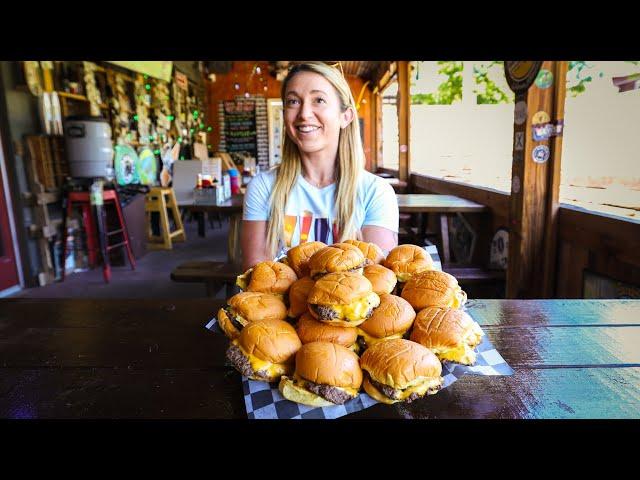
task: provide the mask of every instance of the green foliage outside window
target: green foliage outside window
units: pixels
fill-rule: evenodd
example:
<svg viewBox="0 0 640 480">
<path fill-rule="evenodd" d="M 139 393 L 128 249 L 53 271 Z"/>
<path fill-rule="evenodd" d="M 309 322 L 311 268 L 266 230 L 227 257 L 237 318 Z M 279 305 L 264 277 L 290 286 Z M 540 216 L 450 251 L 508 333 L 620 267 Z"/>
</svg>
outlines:
<svg viewBox="0 0 640 480">
<path fill-rule="evenodd" d="M 447 79 L 439 85 L 435 93 L 422 94 L 422 93 L 411 95 L 411 104 L 441 105 L 449 105 L 462 100 L 462 78 L 463 62 L 449 61 L 437 61 L 439 67 L 438 74 L 446 75 Z"/>
<path fill-rule="evenodd" d="M 499 68 L 499 72 L 504 72 L 504 61 L 493 61 L 487 64 L 474 64 L 473 69 L 473 73 L 476 85 L 481 88 L 475 88 L 477 104 L 490 104 L 513 103 L 514 99 L 513 93 L 509 90 L 506 92 L 496 85 L 496 83 L 489 78 L 489 72 Z"/>
</svg>

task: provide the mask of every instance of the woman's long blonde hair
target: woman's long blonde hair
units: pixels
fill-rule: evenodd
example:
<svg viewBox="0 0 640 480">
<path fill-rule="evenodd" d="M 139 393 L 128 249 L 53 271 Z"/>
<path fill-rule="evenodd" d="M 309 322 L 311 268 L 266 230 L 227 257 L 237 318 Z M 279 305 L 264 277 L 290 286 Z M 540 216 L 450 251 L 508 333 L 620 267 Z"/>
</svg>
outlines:
<svg viewBox="0 0 640 480">
<path fill-rule="evenodd" d="M 322 62 L 308 62 L 294 65 L 289 72 L 282 85 L 281 95 L 284 106 L 287 84 L 299 72 L 313 72 L 321 75 L 332 84 L 340 100 L 342 113 L 351 107 L 355 116 L 346 128 L 340 130 L 336 175 L 337 185 L 335 193 L 336 210 L 337 214 L 336 218 L 340 239 L 334 239 L 334 242 L 355 238 L 357 234 L 353 216 L 357 199 L 358 178 L 365 165 L 365 160 L 355 102 L 347 81 L 338 69 Z M 297 146 L 284 131 L 284 135 L 281 164 L 276 167 L 277 171 L 275 184 L 270 199 L 270 213 L 267 234 L 267 249 L 271 257 L 277 255 L 280 241 L 284 230 L 284 219 L 287 203 L 290 198 L 290 194 L 301 172 L 301 157 Z"/>
</svg>

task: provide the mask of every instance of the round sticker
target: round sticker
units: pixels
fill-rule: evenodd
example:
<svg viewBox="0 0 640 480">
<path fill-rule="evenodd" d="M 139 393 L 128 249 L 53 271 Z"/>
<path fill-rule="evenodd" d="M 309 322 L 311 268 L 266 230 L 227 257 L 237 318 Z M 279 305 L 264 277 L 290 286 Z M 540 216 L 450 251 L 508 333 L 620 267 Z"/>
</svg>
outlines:
<svg viewBox="0 0 640 480">
<path fill-rule="evenodd" d="M 532 157 L 535 163 L 543 163 L 547 161 L 549 157 L 550 153 L 549 148 L 545 145 L 539 145 L 534 148 L 532 153 Z"/>
<path fill-rule="evenodd" d="M 545 69 L 541 69 L 538 74 L 536 78 L 535 83 L 540 89 L 545 89 L 550 87 L 553 83 L 553 75 L 550 71 Z"/>
<path fill-rule="evenodd" d="M 547 123 L 550 121 L 550 117 L 546 112 L 542 111 L 538 111 L 533 115 L 532 119 L 532 123 L 535 125 L 540 124 Z"/>
<path fill-rule="evenodd" d="M 515 104 L 515 108 L 514 119 L 516 125 L 522 125 L 526 121 L 527 115 L 527 105 L 525 101 L 520 101 Z"/>
<path fill-rule="evenodd" d="M 400 152 L 405 153 L 409 150 L 408 149 L 407 145 L 401 145 L 400 148 Z"/>
<path fill-rule="evenodd" d="M 514 176 L 512 180 L 512 192 L 517 194 L 520 190 L 520 180 L 518 176 Z"/>
</svg>

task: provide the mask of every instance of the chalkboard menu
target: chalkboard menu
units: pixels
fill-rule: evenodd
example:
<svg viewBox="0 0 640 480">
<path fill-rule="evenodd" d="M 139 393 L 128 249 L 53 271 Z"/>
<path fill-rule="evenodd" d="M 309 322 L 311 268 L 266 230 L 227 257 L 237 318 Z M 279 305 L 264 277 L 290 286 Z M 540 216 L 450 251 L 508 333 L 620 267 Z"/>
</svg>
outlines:
<svg viewBox="0 0 640 480">
<path fill-rule="evenodd" d="M 224 101 L 224 144 L 226 152 L 247 152 L 257 159 L 258 147 L 256 112 L 256 106 L 254 100 L 233 100 L 231 101 Z"/>
</svg>

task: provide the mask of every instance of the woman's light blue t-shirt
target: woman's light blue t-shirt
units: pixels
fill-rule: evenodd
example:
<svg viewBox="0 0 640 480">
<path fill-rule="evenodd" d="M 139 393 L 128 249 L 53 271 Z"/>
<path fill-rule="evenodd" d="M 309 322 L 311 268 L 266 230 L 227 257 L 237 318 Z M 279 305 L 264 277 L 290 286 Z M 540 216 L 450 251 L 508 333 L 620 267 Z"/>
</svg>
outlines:
<svg viewBox="0 0 640 480">
<path fill-rule="evenodd" d="M 337 183 L 321 188 L 313 186 L 300 175 L 292 190 L 285 214 L 285 230 L 282 242 L 286 249 L 308 241 L 320 241 L 331 245 L 339 236 L 334 222 L 336 217 L 334 196 Z M 367 171 L 362 171 L 359 177 L 359 182 L 356 208 L 354 213 L 356 229 L 360 229 L 364 226 L 377 226 L 386 228 L 394 232 L 398 233 L 399 214 L 396 196 L 392 186 L 383 179 Z M 276 179 L 276 169 L 259 173 L 248 185 L 244 199 L 243 220 L 267 221 L 269 217 L 271 192 Z"/>
</svg>

